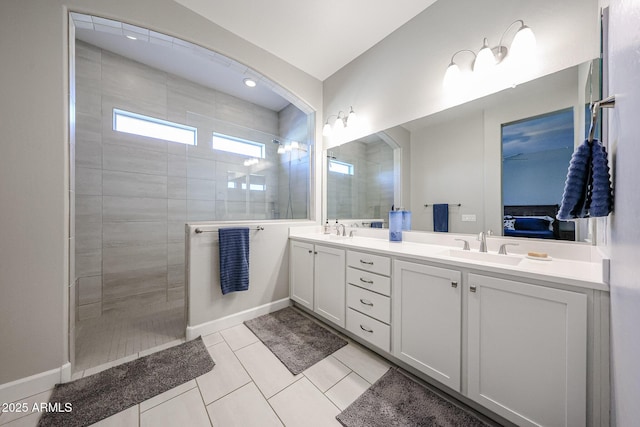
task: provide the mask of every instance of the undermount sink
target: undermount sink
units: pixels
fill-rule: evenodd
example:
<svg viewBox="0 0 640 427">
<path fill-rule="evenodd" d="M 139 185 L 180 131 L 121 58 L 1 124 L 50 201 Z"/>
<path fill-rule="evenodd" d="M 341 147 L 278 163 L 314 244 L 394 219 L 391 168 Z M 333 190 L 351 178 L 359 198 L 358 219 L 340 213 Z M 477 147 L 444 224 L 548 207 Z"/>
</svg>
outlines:
<svg viewBox="0 0 640 427">
<path fill-rule="evenodd" d="M 480 252 L 452 249 L 441 252 L 441 255 L 457 258 L 470 260 L 490 263 L 516 266 L 521 262 L 522 258 L 517 256 L 505 255 L 501 255 L 496 253 Z"/>
<path fill-rule="evenodd" d="M 331 234 L 327 236 L 329 236 L 329 240 L 345 240 L 350 238 L 349 236 L 345 236 L 333 234 Z"/>
</svg>

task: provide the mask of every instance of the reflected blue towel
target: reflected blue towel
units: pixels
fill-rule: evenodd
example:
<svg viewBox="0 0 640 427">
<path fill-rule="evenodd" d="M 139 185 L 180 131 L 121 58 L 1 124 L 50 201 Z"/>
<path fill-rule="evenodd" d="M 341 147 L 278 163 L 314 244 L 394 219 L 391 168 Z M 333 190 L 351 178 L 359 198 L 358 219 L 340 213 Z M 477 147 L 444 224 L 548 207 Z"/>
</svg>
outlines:
<svg viewBox="0 0 640 427">
<path fill-rule="evenodd" d="M 371 228 L 382 228 L 383 222 L 381 221 L 373 221 L 375 222 L 371 222 L 370 225 Z"/>
<path fill-rule="evenodd" d="M 219 228 L 219 249 L 220 271 L 220 282 L 223 295 L 232 292 L 248 290 L 249 284 L 249 227 L 243 227 L 239 228 Z"/>
<path fill-rule="evenodd" d="M 433 211 L 434 231 L 439 232 L 448 232 L 448 219 L 449 215 L 448 210 L 448 204 L 433 204 Z"/>
<path fill-rule="evenodd" d="M 613 198 L 606 149 L 599 141 L 595 140 L 591 143 L 584 141 L 573 154 L 569 166 L 561 206 L 557 215 L 559 220 L 568 220 L 577 218 L 607 216 L 613 209 Z"/>
</svg>

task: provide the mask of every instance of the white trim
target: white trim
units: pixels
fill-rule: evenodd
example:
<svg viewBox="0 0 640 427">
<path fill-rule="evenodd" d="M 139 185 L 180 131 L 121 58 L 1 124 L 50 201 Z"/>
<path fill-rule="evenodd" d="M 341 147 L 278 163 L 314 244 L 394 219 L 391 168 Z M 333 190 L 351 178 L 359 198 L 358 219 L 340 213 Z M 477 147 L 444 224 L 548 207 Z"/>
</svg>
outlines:
<svg viewBox="0 0 640 427">
<path fill-rule="evenodd" d="M 58 383 L 67 382 L 71 379 L 71 364 L 68 362 L 61 367 L 3 384 L 0 385 L 0 402 L 10 403 L 51 389 Z"/>
<path fill-rule="evenodd" d="M 203 336 L 217 332 L 240 324 L 244 321 L 252 319 L 259 316 L 277 311 L 292 305 L 290 297 L 279 300 L 256 307 L 215 320 L 193 326 L 187 326 L 186 333 L 186 340 L 188 341 L 196 338 L 199 336 Z"/>
</svg>

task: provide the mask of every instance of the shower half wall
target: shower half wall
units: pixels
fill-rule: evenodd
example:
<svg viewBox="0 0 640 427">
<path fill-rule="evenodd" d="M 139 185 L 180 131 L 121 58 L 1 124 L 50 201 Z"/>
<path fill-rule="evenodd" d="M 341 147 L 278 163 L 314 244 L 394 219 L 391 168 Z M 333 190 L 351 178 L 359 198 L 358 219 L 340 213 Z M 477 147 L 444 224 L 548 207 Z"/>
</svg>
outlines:
<svg viewBox="0 0 640 427">
<path fill-rule="evenodd" d="M 76 49 L 76 262 L 78 319 L 83 320 L 109 313 L 129 312 L 155 305 L 179 304 L 184 302 L 185 226 L 186 221 L 308 218 L 309 162 L 307 115 L 291 105 L 279 113 L 155 69 L 77 40 Z M 197 127 L 197 144 L 193 146 L 113 131 L 113 108 Z M 211 143 L 212 131 L 264 143 L 265 155 L 257 164 L 245 165 L 246 156 L 212 150 Z M 274 139 L 284 141 L 299 135 L 303 150 L 290 151 L 288 159 L 278 153 Z"/>
</svg>

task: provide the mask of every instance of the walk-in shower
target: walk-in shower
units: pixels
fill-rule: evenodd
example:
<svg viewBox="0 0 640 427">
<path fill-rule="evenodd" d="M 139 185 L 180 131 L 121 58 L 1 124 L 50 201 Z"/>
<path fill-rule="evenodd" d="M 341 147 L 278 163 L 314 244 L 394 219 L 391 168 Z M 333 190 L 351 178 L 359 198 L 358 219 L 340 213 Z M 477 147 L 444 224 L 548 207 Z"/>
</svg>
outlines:
<svg viewBox="0 0 640 427">
<path fill-rule="evenodd" d="M 110 20 L 72 13 L 75 30 L 75 162 L 70 166 L 75 169 L 75 272 L 77 279 L 76 372 L 184 337 L 185 265 L 185 223 L 197 221 L 218 221 L 304 219 L 309 217 L 311 152 L 313 141 L 313 113 L 284 90 L 251 69 L 218 54 L 164 34 Z M 258 83 L 249 90 L 242 82 L 248 75 Z M 136 40 L 126 38 L 135 32 Z"/>
</svg>

